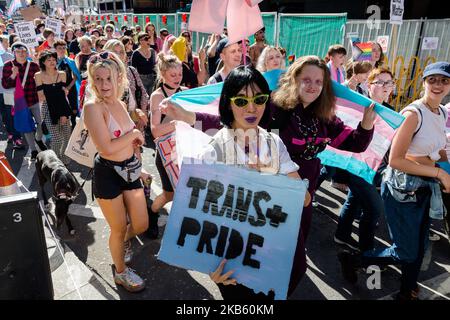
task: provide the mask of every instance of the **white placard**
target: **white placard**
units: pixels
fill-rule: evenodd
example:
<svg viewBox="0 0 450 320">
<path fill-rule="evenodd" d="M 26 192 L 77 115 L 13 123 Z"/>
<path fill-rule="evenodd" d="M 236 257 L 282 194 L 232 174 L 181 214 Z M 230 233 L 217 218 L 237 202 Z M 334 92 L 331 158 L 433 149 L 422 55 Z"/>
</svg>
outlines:
<svg viewBox="0 0 450 320">
<path fill-rule="evenodd" d="M 14 25 L 16 33 L 18 34 L 21 41 L 22 42 L 30 49 L 39 46 L 39 45 L 35 31 L 34 24 L 33 22 L 19 22 Z"/>
<path fill-rule="evenodd" d="M 422 46 L 421 50 L 435 50 L 438 48 L 439 38 L 440 37 L 424 37 L 423 39 Z"/>
<path fill-rule="evenodd" d="M 378 36 L 377 39 L 377 43 L 381 46 L 383 53 L 387 53 L 389 45 L 389 36 L 387 35 L 383 35 L 385 36 Z"/>
<path fill-rule="evenodd" d="M 404 0 L 391 0 L 390 13 L 390 23 L 393 24 L 401 25 L 403 20 L 404 6 Z"/>
<path fill-rule="evenodd" d="M 61 34 L 62 22 L 61 20 L 47 17 L 46 19 L 45 26 L 46 28 L 50 29 L 55 33 L 55 37 L 57 37 L 58 38 Z"/>
</svg>

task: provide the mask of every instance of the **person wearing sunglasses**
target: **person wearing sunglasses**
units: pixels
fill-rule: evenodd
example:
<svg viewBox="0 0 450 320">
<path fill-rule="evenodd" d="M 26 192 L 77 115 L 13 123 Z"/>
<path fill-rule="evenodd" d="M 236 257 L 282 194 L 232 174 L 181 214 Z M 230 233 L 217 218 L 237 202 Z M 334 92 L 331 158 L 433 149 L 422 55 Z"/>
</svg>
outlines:
<svg viewBox="0 0 450 320">
<path fill-rule="evenodd" d="M 242 165 L 264 173 L 286 175 L 295 179 L 300 179 L 297 164 L 291 160 L 286 148 L 279 136 L 268 132 L 258 125 L 261 121 L 268 122 L 270 115 L 270 110 L 266 105 L 269 100 L 270 92 L 267 82 L 259 71 L 252 67 L 240 66 L 232 70 L 224 82 L 220 98 L 219 107 L 220 120 L 224 127 L 215 134 L 200 156 L 206 163 L 223 163 L 227 165 Z M 210 274 L 211 279 L 217 284 L 224 300 L 237 299 L 247 299 L 270 300 L 274 298 L 272 291 L 267 295 L 261 293 L 257 294 L 250 288 L 238 283 L 232 278 L 232 272 L 222 273 L 226 263 L 224 259 L 215 271 Z M 309 204 L 310 197 L 308 192 L 304 201 L 305 206 Z"/>
<path fill-rule="evenodd" d="M 110 228 L 109 247 L 114 265 L 113 270 L 114 282 L 132 293 L 144 290 L 145 282 L 134 270 L 127 266 L 132 259 L 131 240 L 134 236 L 144 232 L 148 226 L 148 218 L 146 210 L 146 202 L 142 183 L 140 179 L 141 163 L 136 157 L 135 153 L 145 140 L 141 132 L 135 126 L 127 111 L 126 105 L 120 100 L 128 83 L 124 64 L 116 54 L 107 51 L 90 57 L 88 67 L 88 78 L 93 96 L 84 106 L 84 121 L 90 136 L 98 151 L 94 161 L 93 179 L 93 192 Z"/>
<path fill-rule="evenodd" d="M 114 33 L 115 27 L 111 24 L 107 24 L 104 29 L 105 31 L 105 33 L 106 41 L 110 40 L 114 38 Z"/>
<path fill-rule="evenodd" d="M 139 45 L 138 49 L 134 51 L 131 57 L 131 65 L 136 68 L 146 89 L 148 95 L 152 94 L 156 76 L 155 72 L 156 58 L 156 52 L 150 45 L 150 38 L 147 33 L 141 32 L 138 36 L 138 41 Z"/>
<path fill-rule="evenodd" d="M 373 105 L 365 109 L 362 119 L 355 130 L 347 126 L 335 114 L 335 97 L 332 89 L 330 72 L 324 61 L 316 56 L 305 56 L 296 60 L 281 77 L 279 82 L 280 86 L 271 96 L 271 120 L 267 123 L 261 123 L 263 127 L 276 128 L 280 130 L 280 136 L 288 151 L 291 158 L 299 167 L 298 173 L 302 178 L 306 178 L 310 181 L 308 190 L 312 197 L 316 190 L 316 185 L 320 172 L 321 162 L 317 155 L 329 144 L 336 148 L 357 153 L 364 152 L 372 140 L 376 115 Z M 303 209 L 302 218 L 292 270 L 288 293 L 288 297 L 293 293 L 306 271 L 307 266 L 306 259 L 305 245 L 312 222 L 312 206 L 309 205 Z M 192 125 L 199 121 L 202 123 L 202 132 L 221 126 L 218 117 L 209 114 L 189 112 L 170 103 L 164 103 L 161 107 L 161 112 L 168 114 L 175 119 L 184 121 Z"/>
<path fill-rule="evenodd" d="M 445 150 L 446 144 L 446 126 L 448 111 L 441 104 L 443 100 L 450 92 L 450 64 L 446 62 L 437 62 L 427 66 L 423 72 L 424 88 L 424 94 L 422 98 L 413 102 L 401 111 L 405 119 L 397 131 L 392 142 L 389 158 L 389 165 L 381 185 L 381 194 L 384 201 L 385 216 L 388 224 L 393 245 L 381 251 L 375 252 L 371 255 L 353 255 L 349 253 L 343 254 L 341 260 L 342 266 L 346 271 L 348 277 L 355 279 L 358 267 L 370 264 L 375 259 L 379 265 L 400 265 L 402 274 L 400 290 L 396 296 L 397 300 L 418 300 L 419 292 L 418 280 L 429 238 L 430 218 L 442 219 L 444 214 L 443 207 L 442 192 L 450 194 L 450 175 L 436 164 L 440 161 L 448 161 Z M 380 87 L 391 86 L 390 80 L 384 78 L 383 83 L 378 80 L 376 85 Z"/>
</svg>

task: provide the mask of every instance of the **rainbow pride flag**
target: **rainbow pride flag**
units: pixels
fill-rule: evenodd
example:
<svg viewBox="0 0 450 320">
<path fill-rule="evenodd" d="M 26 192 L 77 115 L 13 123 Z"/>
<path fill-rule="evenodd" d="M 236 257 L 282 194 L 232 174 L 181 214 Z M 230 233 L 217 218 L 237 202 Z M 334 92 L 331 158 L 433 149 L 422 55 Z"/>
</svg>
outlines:
<svg viewBox="0 0 450 320">
<path fill-rule="evenodd" d="M 295 61 L 296 57 L 295 55 L 291 55 L 288 57 L 288 62 L 290 66 L 294 61 Z"/>
<path fill-rule="evenodd" d="M 363 43 L 358 39 L 352 39 L 352 57 L 354 61 L 370 61 L 372 57 L 372 43 L 368 42 Z"/>
</svg>

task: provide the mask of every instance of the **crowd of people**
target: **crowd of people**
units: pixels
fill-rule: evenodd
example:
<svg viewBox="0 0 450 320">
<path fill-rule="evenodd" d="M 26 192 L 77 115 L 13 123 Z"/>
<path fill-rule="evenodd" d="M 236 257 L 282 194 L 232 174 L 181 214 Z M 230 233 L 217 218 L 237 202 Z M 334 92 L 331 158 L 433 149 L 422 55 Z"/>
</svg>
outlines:
<svg viewBox="0 0 450 320">
<path fill-rule="evenodd" d="M 183 30 L 180 35 L 171 35 L 165 27 L 157 31 L 154 24 L 119 28 L 112 21 L 105 25 L 89 24 L 74 28 L 64 27 L 62 37 L 35 20 L 40 47 L 30 48 L 21 41 L 9 24 L 1 24 L 0 105 L 2 121 L 13 148 L 24 148 L 23 136 L 35 160 L 39 150 L 52 149 L 66 165 L 71 161 L 64 153 L 80 113 L 98 151 L 95 158 L 93 174 L 93 192 L 110 228 L 109 246 L 114 266 L 114 281 L 129 291 L 141 291 L 146 283 L 129 265 L 132 258 L 131 238 L 144 232 L 151 239 L 159 238 L 158 219 L 160 209 L 174 198 L 174 191 L 158 151 L 154 160 L 162 182 L 162 192 L 148 205 L 142 183 L 150 175 L 140 168 L 146 129 L 155 139 L 175 130 L 175 121 L 184 121 L 192 125 L 201 120 L 203 130 L 218 128 L 203 156 L 214 154 L 214 161 L 235 165 L 236 158 L 251 169 L 309 181 L 296 247 L 289 286 L 288 297 L 296 289 L 307 269 L 306 256 L 316 191 L 324 180 L 331 179 L 335 187 L 349 193 L 341 211 L 334 241 L 349 250 L 338 251 L 344 278 L 353 283 L 357 281 L 357 269 L 373 265 L 399 264 L 402 269 L 401 287 L 397 299 L 417 300 L 419 272 L 429 237 L 430 209 L 435 217 L 443 214 L 442 206 L 448 202 L 446 193 L 450 192 L 450 175 L 438 166 L 438 161 L 448 161 L 445 129 L 448 111 L 441 104 L 450 91 L 450 63 L 440 62 L 428 65 L 423 74 L 423 97 L 402 109 L 406 119 L 397 131 L 391 147 L 372 185 L 358 176 L 341 169 L 321 165 L 318 155 L 328 146 L 357 153 L 365 152 L 374 135 L 375 102 L 392 109 L 389 103 L 396 81 L 392 72 L 385 66 L 381 46 L 374 41 L 371 61 L 351 61 L 342 45 L 331 45 L 325 58 L 304 55 L 286 67 L 286 50 L 267 44 L 264 28 L 255 33 L 252 46 L 247 39 L 234 43 L 230 42 L 226 33 L 210 35 L 205 46 L 194 53 L 191 31 Z M 223 82 L 218 115 L 190 112 L 168 100 L 173 94 L 196 87 Z M 333 80 L 375 101 L 363 113 L 357 128 L 351 128 L 336 116 L 336 99 L 332 87 Z M 256 294 L 250 289 L 237 283 L 230 272 L 223 274 L 224 262 L 210 276 L 218 285 L 224 298 L 273 299 L 273 295 Z M 36 124 L 34 131 L 18 132 L 12 110 L 14 106 L 14 91 L 18 84 L 23 86 L 27 106 Z M 386 215 L 393 246 L 382 250 L 376 248 L 374 239 L 380 215 Z M 271 91 L 262 73 L 277 69 L 283 70 L 278 89 Z M 359 218 L 359 243 L 352 238 L 352 222 Z M 415 189 L 407 189 L 400 179 L 412 179 Z M 127 168 L 139 169 L 135 175 L 122 175 Z M 257 130 L 250 141 L 245 132 Z M 271 133 L 274 128 L 279 130 L 279 136 Z M 232 134 L 235 143 L 228 143 Z"/>
</svg>

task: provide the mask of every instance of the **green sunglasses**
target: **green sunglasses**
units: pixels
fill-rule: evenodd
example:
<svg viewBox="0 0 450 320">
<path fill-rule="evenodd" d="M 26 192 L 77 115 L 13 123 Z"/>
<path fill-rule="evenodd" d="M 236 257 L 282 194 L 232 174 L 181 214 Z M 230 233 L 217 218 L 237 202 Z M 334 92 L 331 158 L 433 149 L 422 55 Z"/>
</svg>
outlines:
<svg viewBox="0 0 450 320">
<path fill-rule="evenodd" d="M 259 94 L 253 97 L 239 96 L 230 98 L 231 102 L 237 107 L 241 108 L 245 107 L 251 102 L 259 106 L 266 104 L 269 98 L 269 94 Z"/>
</svg>

